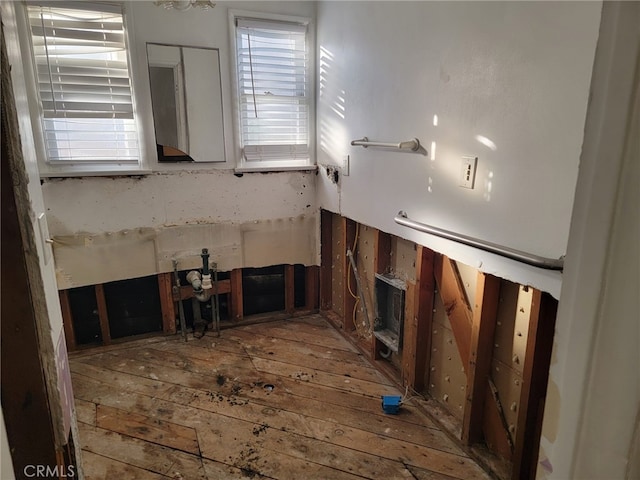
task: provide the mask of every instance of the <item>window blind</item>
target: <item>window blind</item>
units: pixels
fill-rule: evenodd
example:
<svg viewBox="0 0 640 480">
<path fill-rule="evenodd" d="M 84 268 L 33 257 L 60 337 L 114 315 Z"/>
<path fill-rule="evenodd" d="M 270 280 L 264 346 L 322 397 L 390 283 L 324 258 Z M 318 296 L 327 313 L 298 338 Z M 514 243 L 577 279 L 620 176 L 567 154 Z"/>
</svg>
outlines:
<svg viewBox="0 0 640 480">
<path fill-rule="evenodd" d="M 138 135 L 134 117 L 133 101 L 126 46 L 122 12 L 117 6 L 99 5 L 89 9 L 67 8 L 52 6 L 28 5 L 28 12 L 36 74 L 37 87 L 42 108 L 45 150 L 49 161 L 112 162 L 137 162 L 139 157 Z"/>
<path fill-rule="evenodd" d="M 309 134 L 310 96 L 308 78 L 308 61 L 306 41 L 306 25 L 291 23 L 238 18 L 236 22 L 238 85 L 239 92 L 241 133 L 244 158 L 248 161 L 309 160 Z"/>
</svg>

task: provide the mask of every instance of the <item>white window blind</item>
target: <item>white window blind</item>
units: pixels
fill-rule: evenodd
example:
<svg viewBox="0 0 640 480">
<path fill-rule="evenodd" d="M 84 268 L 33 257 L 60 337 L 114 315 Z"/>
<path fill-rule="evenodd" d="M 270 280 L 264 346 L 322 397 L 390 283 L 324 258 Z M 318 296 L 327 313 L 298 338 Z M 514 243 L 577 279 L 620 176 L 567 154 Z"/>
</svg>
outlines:
<svg viewBox="0 0 640 480">
<path fill-rule="evenodd" d="M 245 161 L 271 161 L 292 160 L 309 163 L 309 131 L 310 101 L 306 25 L 293 23 L 236 18 L 237 74 L 239 98 L 239 110 L 243 153 Z"/>
<path fill-rule="evenodd" d="M 134 117 L 133 101 L 122 12 L 120 7 L 99 4 L 84 8 L 63 8 L 50 4 L 46 6 L 28 5 L 28 13 L 36 72 L 37 87 L 42 107 L 44 143 L 48 162 L 79 162 L 137 163 L 139 158 L 138 134 Z"/>
</svg>

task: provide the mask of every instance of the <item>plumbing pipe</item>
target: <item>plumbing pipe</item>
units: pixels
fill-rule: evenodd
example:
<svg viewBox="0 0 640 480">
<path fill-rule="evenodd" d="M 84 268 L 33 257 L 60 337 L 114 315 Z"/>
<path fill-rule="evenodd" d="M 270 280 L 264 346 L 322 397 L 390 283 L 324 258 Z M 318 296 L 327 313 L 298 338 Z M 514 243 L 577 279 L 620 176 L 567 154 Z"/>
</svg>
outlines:
<svg viewBox="0 0 640 480">
<path fill-rule="evenodd" d="M 203 263 L 203 267 L 202 269 L 203 275 L 209 275 L 209 255 L 207 247 L 202 249 L 202 253 L 201 255 Z"/>
<path fill-rule="evenodd" d="M 194 338 L 203 338 L 206 328 L 206 322 L 202 318 L 200 307 L 200 303 L 197 297 L 195 296 L 191 298 L 192 302 L 193 318 L 193 334 Z"/>
<path fill-rule="evenodd" d="M 185 341 L 187 341 L 186 330 L 186 322 L 184 309 L 183 305 L 182 300 L 178 300 L 181 335 Z M 173 259 L 172 263 L 174 268 L 175 293 L 179 294 L 180 290 L 180 281 L 177 268 L 178 264 L 177 260 Z"/>
<path fill-rule="evenodd" d="M 211 289 L 204 289 L 203 281 L 202 276 L 199 271 L 193 270 L 187 274 L 186 280 L 193 286 L 194 292 L 194 297 L 201 302 L 207 302 L 211 296 Z"/>
<path fill-rule="evenodd" d="M 219 305 L 218 282 L 218 278 L 217 263 L 213 263 L 212 266 L 213 270 L 214 282 L 214 290 L 211 301 L 212 301 L 213 315 L 212 314 L 216 332 L 218 337 L 220 336 L 220 322 Z"/>
<path fill-rule="evenodd" d="M 212 288 L 211 274 L 209 268 L 209 254 L 207 248 L 203 248 L 201 256 L 203 265 L 202 272 L 202 287 L 204 290 L 208 290 Z"/>
<path fill-rule="evenodd" d="M 391 355 L 392 352 L 390 347 L 387 346 L 387 351 L 385 352 L 384 353 L 381 349 L 379 352 L 380 356 L 385 359 L 388 359 Z"/>
<path fill-rule="evenodd" d="M 354 260 L 352 251 L 348 248 L 346 254 L 348 256 L 351 266 L 353 270 L 356 281 L 358 293 L 359 297 L 363 307 L 364 316 L 366 320 L 367 328 L 368 331 L 371 331 L 371 326 L 369 318 L 366 304 L 357 268 Z"/>
</svg>

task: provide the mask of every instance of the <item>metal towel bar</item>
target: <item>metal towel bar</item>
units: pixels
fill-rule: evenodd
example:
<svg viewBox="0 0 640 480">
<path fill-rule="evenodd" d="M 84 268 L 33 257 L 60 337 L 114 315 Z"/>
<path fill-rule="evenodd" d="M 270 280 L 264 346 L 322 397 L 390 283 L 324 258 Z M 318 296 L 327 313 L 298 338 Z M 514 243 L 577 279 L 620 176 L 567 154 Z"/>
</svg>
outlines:
<svg viewBox="0 0 640 480">
<path fill-rule="evenodd" d="M 514 249 L 453 232 L 412 220 L 407 215 L 405 211 L 401 211 L 393 218 L 397 224 L 411 228 L 415 230 L 458 242 L 467 245 L 530 265 L 545 269 L 563 271 L 564 261 L 563 256 L 559 259 L 555 259 L 543 257 Z"/>
<path fill-rule="evenodd" d="M 351 141 L 351 146 L 361 146 L 365 148 L 370 147 L 368 146 L 374 147 L 393 148 L 403 150 L 419 151 L 421 147 L 420 141 L 416 138 L 408 141 L 393 143 L 380 142 L 370 141 L 366 136 L 361 139 Z"/>
</svg>

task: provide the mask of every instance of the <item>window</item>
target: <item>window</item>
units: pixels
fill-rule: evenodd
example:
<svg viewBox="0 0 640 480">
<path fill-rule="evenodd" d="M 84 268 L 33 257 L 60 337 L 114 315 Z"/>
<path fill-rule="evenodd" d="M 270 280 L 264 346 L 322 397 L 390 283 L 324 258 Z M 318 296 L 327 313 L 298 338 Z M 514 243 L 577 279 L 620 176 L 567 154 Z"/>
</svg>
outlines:
<svg viewBox="0 0 640 480">
<path fill-rule="evenodd" d="M 308 37 L 308 23 L 257 19 L 253 18 L 235 17 L 235 32 L 239 130 L 242 151 L 241 168 L 274 169 L 281 167 L 303 167 L 311 165 L 311 148 L 310 144 L 312 99 Z"/>
<path fill-rule="evenodd" d="M 82 9 L 70 3 L 70 8 L 49 4 L 45 6 L 28 5 L 27 9 L 35 71 L 34 75 L 40 102 L 40 116 L 44 151 L 48 166 L 91 165 L 95 170 L 105 166 L 138 168 L 140 153 L 137 124 L 134 115 L 134 106 L 122 10 L 118 6 L 95 4 Z"/>
</svg>

